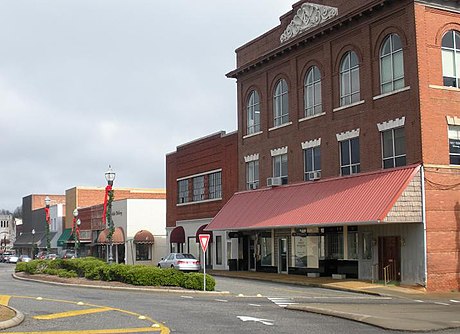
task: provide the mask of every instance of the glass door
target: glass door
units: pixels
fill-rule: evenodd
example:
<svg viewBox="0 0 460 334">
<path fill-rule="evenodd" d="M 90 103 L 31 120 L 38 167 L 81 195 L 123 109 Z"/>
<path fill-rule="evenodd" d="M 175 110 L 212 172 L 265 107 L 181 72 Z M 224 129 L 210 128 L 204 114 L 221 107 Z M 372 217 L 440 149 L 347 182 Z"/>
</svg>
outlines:
<svg viewBox="0 0 460 334">
<path fill-rule="evenodd" d="M 288 247 L 287 238 L 279 238 L 278 241 L 278 272 L 281 273 L 288 273 L 288 261 L 287 263 L 288 255 Z"/>
</svg>

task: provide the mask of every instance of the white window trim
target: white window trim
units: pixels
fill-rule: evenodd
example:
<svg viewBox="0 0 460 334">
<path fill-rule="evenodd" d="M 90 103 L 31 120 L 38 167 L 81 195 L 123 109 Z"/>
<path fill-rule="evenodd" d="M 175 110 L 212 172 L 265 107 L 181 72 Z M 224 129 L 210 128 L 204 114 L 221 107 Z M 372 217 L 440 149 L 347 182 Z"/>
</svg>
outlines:
<svg viewBox="0 0 460 334">
<path fill-rule="evenodd" d="M 341 111 L 341 110 L 353 107 L 359 105 L 364 104 L 365 102 L 365 100 L 361 100 L 350 104 L 338 107 L 334 109 L 333 108 L 333 112 Z"/>
<path fill-rule="evenodd" d="M 245 139 L 255 136 L 259 135 L 263 133 L 263 131 L 259 131 L 254 133 L 248 134 L 243 136 L 243 139 Z"/>
<path fill-rule="evenodd" d="M 292 125 L 292 121 L 285 123 L 278 126 L 273 127 L 268 129 L 268 131 L 272 131 L 275 130 L 288 126 Z"/>
<path fill-rule="evenodd" d="M 254 161 L 259 160 L 259 153 L 255 153 L 257 154 L 248 155 L 244 157 L 245 164 L 246 163 Z"/>
<path fill-rule="evenodd" d="M 447 121 L 448 125 L 460 125 L 460 117 L 454 116 L 446 116 Z"/>
<path fill-rule="evenodd" d="M 326 114 L 326 112 L 323 112 L 310 116 L 299 119 L 298 122 L 301 122 L 309 120 L 315 118 L 322 116 Z"/>
<path fill-rule="evenodd" d="M 321 145 L 321 138 L 320 138 L 308 141 L 306 141 L 301 143 L 301 146 L 303 150 L 310 148 L 316 147 Z"/>
<path fill-rule="evenodd" d="M 276 148 L 278 149 L 272 149 L 271 151 L 271 155 L 272 157 L 281 155 L 286 154 L 287 154 L 288 150 L 288 146 L 284 146 L 286 147 Z"/>
<path fill-rule="evenodd" d="M 192 201 L 184 203 L 177 203 L 176 205 L 177 207 L 182 206 L 184 206 L 196 204 L 210 202 L 218 201 L 222 200 L 222 197 L 220 197 L 218 198 L 208 199 L 204 200 Z"/>
<path fill-rule="evenodd" d="M 380 132 L 383 132 L 388 130 L 397 128 L 402 127 L 405 125 L 405 118 L 403 115 L 403 117 L 392 120 L 387 121 L 380 123 L 377 124 L 377 126 Z"/>
<path fill-rule="evenodd" d="M 406 86 L 406 87 L 389 92 L 375 96 L 374 95 L 373 100 L 377 100 L 385 97 L 400 93 L 405 91 L 410 90 L 411 87 L 410 86 Z"/>
<path fill-rule="evenodd" d="M 430 83 L 429 88 L 444 90 L 452 91 L 456 92 L 460 92 L 460 88 L 447 86 L 431 85 Z"/>
<path fill-rule="evenodd" d="M 204 176 L 210 174 L 218 172 L 222 172 L 222 168 L 218 169 L 217 169 L 201 173 L 190 175 L 185 177 L 177 178 L 176 181 L 180 181 L 182 180 L 189 179 L 200 176 Z"/>
<path fill-rule="evenodd" d="M 348 131 L 336 134 L 336 137 L 338 142 L 343 141 L 357 137 L 359 137 L 360 130 L 359 128 L 357 129 Z"/>
</svg>

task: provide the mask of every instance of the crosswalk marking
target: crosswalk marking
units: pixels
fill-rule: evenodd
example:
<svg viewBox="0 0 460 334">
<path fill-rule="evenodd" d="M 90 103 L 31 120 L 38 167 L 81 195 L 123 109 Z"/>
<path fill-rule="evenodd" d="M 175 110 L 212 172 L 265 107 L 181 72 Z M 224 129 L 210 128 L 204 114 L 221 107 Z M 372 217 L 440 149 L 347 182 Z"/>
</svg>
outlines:
<svg viewBox="0 0 460 334">
<path fill-rule="evenodd" d="M 66 312 L 35 316 L 32 318 L 36 319 L 41 320 L 46 320 L 64 318 L 83 315 L 97 313 L 109 311 L 113 310 L 112 308 L 104 307 L 99 307 L 101 308 L 96 308 L 81 310 L 70 311 Z"/>
<path fill-rule="evenodd" d="M 299 304 L 295 302 L 294 302 L 292 298 L 278 297 L 268 297 L 268 299 L 277 305 L 284 308 L 285 307 L 289 305 L 290 305 Z"/>
</svg>

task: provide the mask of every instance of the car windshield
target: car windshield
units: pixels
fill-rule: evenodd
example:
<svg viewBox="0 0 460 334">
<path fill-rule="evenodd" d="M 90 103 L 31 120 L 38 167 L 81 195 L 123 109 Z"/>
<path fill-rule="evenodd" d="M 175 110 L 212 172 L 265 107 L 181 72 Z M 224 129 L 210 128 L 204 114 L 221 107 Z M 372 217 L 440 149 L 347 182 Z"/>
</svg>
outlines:
<svg viewBox="0 0 460 334">
<path fill-rule="evenodd" d="M 178 259 L 195 259 L 195 257 L 191 254 L 177 254 L 176 257 Z"/>
</svg>

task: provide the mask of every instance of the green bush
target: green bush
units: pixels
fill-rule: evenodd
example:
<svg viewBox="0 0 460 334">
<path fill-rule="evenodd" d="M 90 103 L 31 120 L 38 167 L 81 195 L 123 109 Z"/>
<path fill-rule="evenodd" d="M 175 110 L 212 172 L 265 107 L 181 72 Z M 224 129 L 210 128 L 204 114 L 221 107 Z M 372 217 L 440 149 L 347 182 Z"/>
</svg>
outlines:
<svg viewBox="0 0 460 334">
<path fill-rule="evenodd" d="M 200 273 L 188 273 L 190 274 L 186 274 L 186 278 L 183 287 L 187 289 L 202 290 L 203 290 L 204 278 L 204 274 Z M 206 291 L 214 291 L 215 285 L 215 279 L 211 276 L 207 274 L 206 275 Z"/>
<path fill-rule="evenodd" d="M 44 274 L 51 275 L 58 275 L 58 269 L 50 268 L 48 268 L 44 270 Z"/>
<path fill-rule="evenodd" d="M 16 272 L 25 272 L 27 267 L 27 263 L 25 262 L 19 262 L 16 264 L 15 271 Z"/>
<path fill-rule="evenodd" d="M 73 278 L 78 277 L 77 273 L 75 271 L 63 269 L 59 269 L 57 270 L 57 274 L 59 277 L 66 278 Z"/>
</svg>

